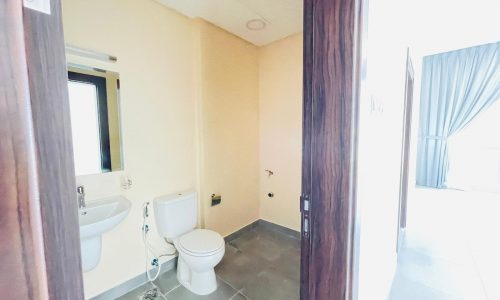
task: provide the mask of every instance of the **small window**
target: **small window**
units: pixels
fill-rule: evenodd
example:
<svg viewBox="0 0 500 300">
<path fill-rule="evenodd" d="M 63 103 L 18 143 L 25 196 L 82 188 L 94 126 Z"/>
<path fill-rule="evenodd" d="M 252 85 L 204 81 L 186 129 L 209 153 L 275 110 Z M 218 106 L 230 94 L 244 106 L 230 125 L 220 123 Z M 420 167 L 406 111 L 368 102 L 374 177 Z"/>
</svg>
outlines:
<svg viewBox="0 0 500 300">
<path fill-rule="evenodd" d="M 111 163 L 107 101 L 106 78 L 92 75 L 78 73 L 69 71 L 68 76 L 69 81 L 68 83 L 73 142 L 75 167 L 76 175 L 93 174 L 111 171 Z"/>
</svg>

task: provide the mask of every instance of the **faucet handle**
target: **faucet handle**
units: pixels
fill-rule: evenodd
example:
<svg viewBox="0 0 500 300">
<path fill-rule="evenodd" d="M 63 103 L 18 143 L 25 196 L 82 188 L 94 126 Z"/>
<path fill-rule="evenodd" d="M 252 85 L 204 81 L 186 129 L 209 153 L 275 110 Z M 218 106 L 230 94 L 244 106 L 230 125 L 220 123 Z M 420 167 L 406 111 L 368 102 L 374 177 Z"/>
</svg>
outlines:
<svg viewBox="0 0 500 300">
<path fill-rule="evenodd" d="M 81 195 L 84 195 L 85 194 L 84 190 L 84 186 L 82 185 L 78 186 L 77 187 L 77 193 Z"/>
</svg>

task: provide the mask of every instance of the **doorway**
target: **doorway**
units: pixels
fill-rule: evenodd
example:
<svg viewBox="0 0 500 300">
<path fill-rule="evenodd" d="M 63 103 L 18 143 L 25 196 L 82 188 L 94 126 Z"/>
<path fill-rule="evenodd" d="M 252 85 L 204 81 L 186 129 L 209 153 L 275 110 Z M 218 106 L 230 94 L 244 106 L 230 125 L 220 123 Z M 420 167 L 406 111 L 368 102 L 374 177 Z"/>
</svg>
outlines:
<svg viewBox="0 0 500 300">
<path fill-rule="evenodd" d="M 355 228 L 347 223 L 354 219 L 355 211 L 354 201 L 357 101 L 360 43 L 361 5 L 359 1 L 344 0 L 333 3 L 329 1 L 305 1 L 304 98 L 303 186 L 301 200 L 295 200 L 301 206 L 302 218 L 301 227 L 302 241 L 301 299 L 340 299 L 350 294 L 356 280 L 353 270 L 355 263 L 353 243 Z M 50 5 L 39 8 L 22 7 L 20 3 L 6 4 L 2 12 L 9 14 L 1 20 L 6 22 L 7 33 L 18 37 L 17 53 L 26 53 L 27 57 L 20 60 L 20 68 L 24 72 L 25 86 L 29 91 L 30 102 L 27 106 L 32 116 L 21 119 L 31 132 L 22 137 L 33 137 L 31 155 L 36 155 L 36 164 L 27 169 L 34 182 L 23 182 L 23 187 L 35 187 L 30 203 L 30 217 L 40 221 L 32 230 L 34 239 L 38 244 L 38 277 L 27 288 L 18 290 L 57 299 L 83 299 L 83 291 L 78 234 L 78 218 L 76 206 L 74 168 L 72 155 L 71 131 L 61 18 L 60 1 L 51 0 Z M 5 42 L 1 48 L 3 57 L 8 57 L 10 49 Z M 4 294 L 24 298 L 6 287 L 2 291 L 12 291 Z M 17 258 L 19 265 L 27 264 L 21 258 Z M 343 28 L 343 31 L 331 31 L 330 28 Z M 29 220 L 25 214 L 20 216 L 21 220 Z M 23 278 L 18 278 L 18 284 L 22 286 Z M 9 199 L 16 200 L 14 196 L 9 194 Z M 2 70 L 2 77 L 9 70 Z M 31 118 L 33 125 L 28 127 Z M 15 98 L 5 98 L 10 101 Z"/>
</svg>

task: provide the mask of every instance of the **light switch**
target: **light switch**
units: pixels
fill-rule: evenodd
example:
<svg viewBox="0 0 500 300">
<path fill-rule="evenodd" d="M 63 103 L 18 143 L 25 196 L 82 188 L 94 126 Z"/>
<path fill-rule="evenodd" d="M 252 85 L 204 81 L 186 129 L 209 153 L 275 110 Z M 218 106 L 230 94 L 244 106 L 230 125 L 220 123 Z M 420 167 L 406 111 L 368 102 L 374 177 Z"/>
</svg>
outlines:
<svg viewBox="0 0 500 300">
<path fill-rule="evenodd" d="M 24 7 L 28 8 L 47 14 L 51 14 L 50 4 L 50 0 L 23 0 Z"/>
</svg>

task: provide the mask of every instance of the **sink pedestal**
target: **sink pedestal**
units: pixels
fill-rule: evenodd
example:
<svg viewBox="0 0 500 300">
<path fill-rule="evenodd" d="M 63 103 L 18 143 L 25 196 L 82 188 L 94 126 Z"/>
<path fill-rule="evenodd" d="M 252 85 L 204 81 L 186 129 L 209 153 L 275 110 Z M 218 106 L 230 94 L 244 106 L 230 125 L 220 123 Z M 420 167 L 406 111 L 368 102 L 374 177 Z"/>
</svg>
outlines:
<svg viewBox="0 0 500 300">
<path fill-rule="evenodd" d="M 80 227 L 80 236 L 82 263 L 82 268 L 85 273 L 97 267 L 100 260 L 102 244 L 102 235 L 114 228 L 125 219 L 129 212 L 131 207 L 130 201 L 122 196 L 116 196 L 92 201 L 86 207 L 80 211 L 79 219 Z"/>
<path fill-rule="evenodd" d="M 98 264 L 100 260 L 102 244 L 102 235 L 98 235 L 100 236 L 95 236 L 91 238 L 81 240 L 82 269 L 85 272 L 89 271 L 95 268 Z"/>
</svg>

